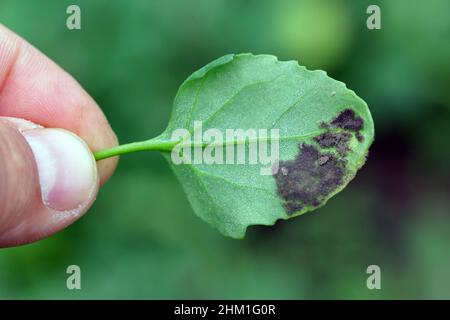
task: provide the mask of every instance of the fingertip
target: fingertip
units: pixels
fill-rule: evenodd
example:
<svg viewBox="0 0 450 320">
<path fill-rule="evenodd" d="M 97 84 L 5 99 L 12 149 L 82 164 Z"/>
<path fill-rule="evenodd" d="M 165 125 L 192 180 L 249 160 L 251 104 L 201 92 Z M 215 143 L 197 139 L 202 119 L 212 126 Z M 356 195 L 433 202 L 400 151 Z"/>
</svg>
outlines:
<svg viewBox="0 0 450 320">
<path fill-rule="evenodd" d="M 5 116 L 26 119 L 48 128 L 62 128 L 70 131 L 82 138 L 93 152 L 114 147 L 117 143 L 117 138 L 103 112 L 94 100 L 80 85 L 77 81 L 38 50 L 7 28 L 0 25 L 0 116 Z M 98 162 L 98 171 L 101 184 L 105 183 L 112 174 L 117 164 L 118 158 Z"/>
<path fill-rule="evenodd" d="M 46 129 L 20 119 L 0 118 L 0 197 L 0 248 L 28 243 L 42 239 L 64 228 L 83 216 L 95 200 L 99 185 L 99 179 L 96 163 L 92 153 L 84 141 L 74 134 L 66 130 L 60 129 Z"/>
</svg>

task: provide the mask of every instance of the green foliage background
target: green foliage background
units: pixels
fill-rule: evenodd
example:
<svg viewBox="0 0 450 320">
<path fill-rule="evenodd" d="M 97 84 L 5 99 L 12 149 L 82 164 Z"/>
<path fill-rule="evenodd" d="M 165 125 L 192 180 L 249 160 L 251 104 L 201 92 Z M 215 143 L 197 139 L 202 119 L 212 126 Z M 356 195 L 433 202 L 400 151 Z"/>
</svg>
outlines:
<svg viewBox="0 0 450 320">
<path fill-rule="evenodd" d="M 0 21 L 28 40 L 73 75 L 102 107 L 121 141 L 128 142 L 156 136 L 166 127 L 176 89 L 188 75 L 211 60 L 230 52 L 271 53 L 283 60 L 296 59 L 310 69 L 324 69 L 333 77 L 344 82 L 369 104 L 376 126 L 377 135 L 367 163 L 348 187 L 319 210 L 288 221 L 281 221 L 274 227 L 251 227 L 243 241 L 225 238 L 193 214 L 179 184 L 163 158 L 157 152 L 124 156 L 114 176 L 102 190 L 94 206 L 87 215 L 66 230 L 38 243 L 0 251 L 0 298 L 158 298 L 263 298 L 286 299 L 317 298 L 450 298 L 450 168 L 450 93 L 450 35 L 449 4 L 448 0 L 414 1 L 330 1 L 208 0 L 61 1 L 1 0 Z M 66 9 L 69 4 L 79 4 L 82 12 L 82 31 L 70 31 L 65 28 Z M 66 290 L 66 266 L 76 264 L 82 268 L 82 291 Z M 369 31 L 366 27 L 366 8 L 371 4 L 379 4 L 382 14 L 382 31 Z M 380 265 L 382 272 L 382 290 L 369 291 L 366 287 L 366 267 L 372 264 Z"/>
</svg>

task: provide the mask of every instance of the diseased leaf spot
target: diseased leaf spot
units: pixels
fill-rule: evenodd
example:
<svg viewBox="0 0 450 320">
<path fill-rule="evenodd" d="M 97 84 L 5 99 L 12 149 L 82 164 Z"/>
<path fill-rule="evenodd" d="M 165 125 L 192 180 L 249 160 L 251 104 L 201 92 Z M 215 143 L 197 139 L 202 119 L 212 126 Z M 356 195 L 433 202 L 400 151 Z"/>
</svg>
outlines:
<svg viewBox="0 0 450 320">
<path fill-rule="evenodd" d="M 355 131 L 360 131 L 363 127 L 364 122 L 362 118 L 356 115 L 353 109 L 348 108 L 344 110 L 338 115 L 338 116 L 331 121 L 331 125 L 335 127 L 338 127 L 346 130 Z"/>
<path fill-rule="evenodd" d="M 328 129 L 330 128 L 330 124 L 324 121 L 320 121 L 319 126 L 321 129 Z"/>
<path fill-rule="evenodd" d="M 349 150 L 348 145 L 351 138 L 351 134 L 347 132 L 338 132 L 334 133 L 330 132 L 326 132 L 314 137 L 314 141 L 318 143 L 322 148 L 335 148 L 341 155 L 345 156 Z"/>
<path fill-rule="evenodd" d="M 327 155 L 323 155 L 319 158 L 318 162 L 320 166 L 321 164 L 321 166 L 328 162 L 328 160 L 331 158 Z"/>
<path fill-rule="evenodd" d="M 292 214 L 300 210 L 306 206 L 318 206 L 324 199 L 328 195 L 343 183 L 343 178 L 346 171 L 346 161 L 342 158 L 338 158 L 330 153 L 321 153 L 315 146 L 304 144 L 299 144 L 299 153 L 294 160 L 284 161 L 279 162 L 281 169 L 274 176 L 276 180 L 279 195 L 283 198 L 284 206 L 288 214 Z M 282 172 L 289 172 L 286 175 Z"/>
<path fill-rule="evenodd" d="M 362 118 L 356 115 L 353 109 L 347 108 L 342 111 L 339 115 L 328 123 L 323 121 L 318 126 L 326 131 L 314 137 L 313 141 L 318 145 L 316 146 L 303 143 L 299 144 L 299 152 L 294 160 L 280 161 L 280 166 L 281 170 L 274 175 L 276 181 L 278 193 L 283 200 L 283 204 L 288 214 L 291 215 L 309 206 L 318 206 L 334 191 L 344 183 L 344 178 L 347 173 L 347 162 L 346 157 L 351 150 L 349 147 L 353 134 L 359 142 L 364 141 L 364 137 L 360 132 L 364 126 L 364 122 Z"/>
<path fill-rule="evenodd" d="M 283 175 L 287 175 L 288 173 L 288 169 L 285 167 L 281 167 L 281 172 Z"/>
<path fill-rule="evenodd" d="M 357 132 L 355 136 L 356 136 L 357 140 L 360 142 L 364 142 L 364 136 L 359 132 Z"/>
</svg>

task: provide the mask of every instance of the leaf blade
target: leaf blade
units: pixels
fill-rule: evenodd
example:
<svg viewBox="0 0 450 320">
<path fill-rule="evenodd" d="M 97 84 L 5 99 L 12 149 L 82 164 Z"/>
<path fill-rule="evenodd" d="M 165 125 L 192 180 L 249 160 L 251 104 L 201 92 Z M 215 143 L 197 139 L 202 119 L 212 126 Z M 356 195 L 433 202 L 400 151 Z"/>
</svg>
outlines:
<svg viewBox="0 0 450 320">
<path fill-rule="evenodd" d="M 314 186 L 329 193 L 317 198 L 318 203 L 309 200 L 308 195 L 304 197 L 302 208 L 290 213 L 288 208 L 291 191 L 283 192 L 280 187 L 284 178 L 275 175 L 263 176 L 258 173 L 262 165 L 251 165 L 195 164 L 173 165 L 169 153 L 164 154 L 181 183 L 196 214 L 228 236 L 241 239 L 249 225 L 273 225 L 277 219 L 285 219 L 305 213 L 323 205 L 333 196 L 344 188 L 364 163 L 369 147 L 373 140 L 374 130 L 373 122 L 367 104 L 341 82 L 331 79 L 322 71 L 309 71 L 294 61 L 280 62 L 274 56 L 243 54 L 223 56 L 195 72 L 181 85 L 174 102 L 174 109 L 168 127 L 160 138 L 171 139 L 171 133 L 177 128 L 184 128 L 194 135 L 193 120 L 203 121 L 203 131 L 213 128 L 225 134 L 226 129 L 280 128 L 280 162 L 290 166 L 298 176 L 303 176 L 298 164 L 291 163 L 302 154 L 302 144 L 314 145 L 322 158 L 336 159 L 346 169 L 335 188 L 329 192 L 327 187 L 319 187 L 321 175 L 333 173 L 333 168 L 325 172 L 317 165 L 316 172 L 305 178 L 319 180 Z M 330 123 L 344 110 L 351 110 L 365 125 L 357 133 L 338 127 L 330 128 Z M 320 134 L 341 135 L 345 137 L 344 132 L 352 135 L 346 142 L 347 153 L 339 157 L 337 148 L 324 148 L 315 141 Z M 364 140 L 359 141 L 358 134 L 364 135 Z M 247 153 L 249 146 L 248 140 L 244 145 Z M 299 186 L 294 186 L 295 191 L 302 191 Z M 323 122 L 328 123 L 328 128 L 322 127 Z"/>
</svg>

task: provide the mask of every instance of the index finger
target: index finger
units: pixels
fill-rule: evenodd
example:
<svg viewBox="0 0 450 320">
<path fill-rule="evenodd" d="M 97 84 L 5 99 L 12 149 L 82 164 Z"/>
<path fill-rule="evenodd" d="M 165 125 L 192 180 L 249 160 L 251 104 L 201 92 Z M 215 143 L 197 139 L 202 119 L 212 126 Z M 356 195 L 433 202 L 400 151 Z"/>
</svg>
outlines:
<svg viewBox="0 0 450 320">
<path fill-rule="evenodd" d="M 38 50 L 4 26 L 0 24 L 0 116 L 23 118 L 46 127 L 62 128 L 71 131 L 81 137 L 94 152 L 103 149 L 109 148 L 117 145 L 117 139 L 103 113 L 96 103 L 71 76 Z M 114 158 L 102 161 L 97 164 L 101 181 L 104 182 L 112 173 L 118 160 Z"/>
</svg>

